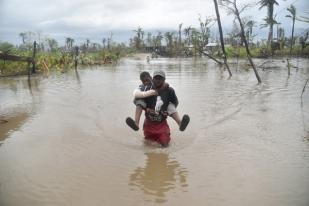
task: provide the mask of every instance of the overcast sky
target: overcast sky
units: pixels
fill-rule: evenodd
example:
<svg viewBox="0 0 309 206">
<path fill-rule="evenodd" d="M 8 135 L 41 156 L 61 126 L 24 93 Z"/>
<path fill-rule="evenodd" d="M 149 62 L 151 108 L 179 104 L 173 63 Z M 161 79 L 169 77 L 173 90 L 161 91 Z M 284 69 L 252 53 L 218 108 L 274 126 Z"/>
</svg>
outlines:
<svg viewBox="0 0 309 206">
<path fill-rule="evenodd" d="M 86 38 L 90 38 L 94 42 L 101 42 L 102 37 L 107 37 L 110 32 L 114 32 L 114 40 L 126 42 L 134 35 L 133 30 L 140 26 L 146 31 L 169 30 L 176 30 L 179 24 L 183 22 L 183 28 L 189 26 L 194 26 L 198 27 L 198 21 L 199 13 L 202 17 L 211 16 L 215 16 L 213 0 L 69 0 L 0 0 L 0 41 L 8 41 L 16 44 L 22 42 L 18 34 L 27 31 L 40 31 L 45 35 L 56 39 L 61 42 L 67 37 L 71 37 L 75 39 L 79 42 L 85 41 Z M 287 13 L 286 9 L 292 2 L 296 6 L 298 15 L 309 15 L 303 12 L 309 12 L 309 0 L 277 0 L 280 5 L 275 7 L 275 13 L 278 13 L 277 20 L 282 22 L 283 27 L 288 28 L 291 20 L 285 17 Z M 265 17 L 267 12 L 266 7 L 259 11 L 258 1 L 246 0 L 238 0 L 239 3 L 250 2 L 254 5 L 248 12 L 244 13 L 244 15 L 253 17 L 254 20 L 258 22 L 258 25 L 262 23 L 261 19 Z M 220 8 L 224 28 L 224 32 L 228 32 L 231 28 L 233 18 L 231 15 L 227 15 L 224 9 Z M 305 29 L 308 28 L 309 24 L 297 22 L 296 27 L 296 31 L 300 32 Z M 264 37 L 268 29 L 260 30 L 258 26 L 254 31 Z"/>
</svg>

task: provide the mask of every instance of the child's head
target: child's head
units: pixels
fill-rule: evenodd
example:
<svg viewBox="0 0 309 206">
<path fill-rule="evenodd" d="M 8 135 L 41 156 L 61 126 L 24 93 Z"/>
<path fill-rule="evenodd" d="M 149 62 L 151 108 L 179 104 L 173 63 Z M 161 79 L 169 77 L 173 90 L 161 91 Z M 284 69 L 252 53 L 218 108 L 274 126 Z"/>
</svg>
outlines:
<svg viewBox="0 0 309 206">
<path fill-rule="evenodd" d="M 152 84 L 151 83 L 151 81 L 152 79 L 149 72 L 144 71 L 144 73 L 143 71 L 140 75 L 140 79 L 144 85 Z"/>
</svg>

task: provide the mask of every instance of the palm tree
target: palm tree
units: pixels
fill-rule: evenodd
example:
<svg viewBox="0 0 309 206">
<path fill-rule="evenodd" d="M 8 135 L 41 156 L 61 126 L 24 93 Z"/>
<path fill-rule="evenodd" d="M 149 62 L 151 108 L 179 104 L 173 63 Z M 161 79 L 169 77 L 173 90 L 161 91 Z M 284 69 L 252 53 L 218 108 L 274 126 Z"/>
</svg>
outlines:
<svg viewBox="0 0 309 206">
<path fill-rule="evenodd" d="M 281 27 L 279 27 L 278 30 L 277 34 L 278 33 L 277 37 L 278 35 L 278 40 L 280 44 L 280 49 L 283 49 L 285 45 L 285 32 L 283 28 Z"/>
<path fill-rule="evenodd" d="M 210 28 L 209 24 L 214 21 L 212 20 L 214 19 L 207 17 L 206 18 L 204 23 L 202 20 L 200 15 L 198 19 L 200 23 L 200 43 L 202 48 L 204 48 L 208 43 L 208 42 L 210 35 Z"/>
<path fill-rule="evenodd" d="M 189 38 L 193 45 L 194 56 L 196 56 L 197 52 L 198 50 L 199 52 L 203 50 L 203 47 L 201 45 L 201 34 L 196 28 L 192 28 L 190 33 L 190 37 Z"/>
<path fill-rule="evenodd" d="M 190 39 L 191 33 L 191 31 L 192 29 L 190 25 L 189 27 L 184 28 L 184 35 L 186 36 L 188 45 L 189 47 L 191 43 Z"/>
<path fill-rule="evenodd" d="M 20 33 L 19 34 L 19 35 L 22 39 L 22 43 L 25 44 L 25 41 L 27 34 L 24 32 Z"/>
<path fill-rule="evenodd" d="M 51 38 L 47 38 L 46 40 L 50 50 L 53 51 L 55 51 L 58 47 L 58 43 L 55 39 Z"/>
<path fill-rule="evenodd" d="M 286 17 L 291 18 L 293 23 L 292 28 L 292 34 L 290 46 L 290 56 L 291 54 L 293 45 L 294 35 L 294 28 L 296 17 L 296 9 L 294 5 L 292 3 L 289 8 L 286 9 L 291 13 L 288 15 L 286 15 Z"/>
<path fill-rule="evenodd" d="M 86 48 L 88 49 L 90 45 L 90 39 L 86 39 Z"/>
<path fill-rule="evenodd" d="M 113 32 L 110 32 L 109 37 L 107 39 L 107 49 L 110 50 L 112 45 L 112 43 L 113 39 L 112 41 L 113 36 Z"/>
<path fill-rule="evenodd" d="M 132 31 L 136 32 L 136 37 L 134 38 L 135 40 L 135 46 L 137 50 L 141 49 L 142 42 L 143 38 L 144 32 L 141 27 L 139 27 L 135 30 Z"/>
<path fill-rule="evenodd" d="M 142 48 L 144 45 L 144 36 L 145 32 L 143 31 L 141 31 L 141 42 L 142 46 L 141 44 Z"/>
<path fill-rule="evenodd" d="M 147 38 L 146 43 L 147 41 L 147 46 L 149 46 L 149 47 L 153 45 L 151 45 L 152 43 L 152 33 L 150 32 L 147 33 Z"/>
<path fill-rule="evenodd" d="M 74 41 L 75 40 L 69 37 L 67 37 L 65 41 L 66 42 L 66 46 L 68 50 L 71 50 L 73 46 Z"/>
<path fill-rule="evenodd" d="M 252 36 L 253 30 L 254 25 L 255 27 L 255 21 L 251 20 L 249 20 L 246 24 L 245 26 L 248 28 L 248 42 L 250 45 L 250 40 Z"/>
<path fill-rule="evenodd" d="M 106 45 L 106 38 L 104 38 L 102 39 L 103 49 L 105 49 Z"/>
<path fill-rule="evenodd" d="M 157 35 L 157 37 L 156 35 L 153 39 L 153 44 L 155 48 L 160 47 L 161 46 L 161 42 L 163 38 L 162 33 L 159 31 Z"/>
<path fill-rule="evenodd" d="M 173 48 L 173 41 L 174 33 L 172 32 L 165 32 L 164 34 L 165 40 L 167 44 L 167 48 L 171 55 Z"/>
<path fill-rule="evenodd" d="M 262 9 L 263 7 L 267 7 L 267 15 L 265 19 L 264 20 L 266 23 L 266 25 L 269 25 L 268 43 L 272 42 L 273 34 L 273 25 L 277 23 L 274 18 L 274 4 L 279 5 L 277 1 L 275 0 L 260 0 L 259 2 L 261 6 L 260 7 L 259 9 Z"/>
</svg>

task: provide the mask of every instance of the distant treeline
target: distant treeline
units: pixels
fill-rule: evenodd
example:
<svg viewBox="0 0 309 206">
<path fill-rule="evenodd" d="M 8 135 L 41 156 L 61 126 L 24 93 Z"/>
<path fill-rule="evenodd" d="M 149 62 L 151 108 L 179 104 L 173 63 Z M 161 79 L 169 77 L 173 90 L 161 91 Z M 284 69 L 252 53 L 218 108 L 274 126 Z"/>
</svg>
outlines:
<svg viewBox="0 0 309 206">
<path fill-rule="evenodd" d="M 286 34 L 285 30 L 288 25 L 281 24 L 276 19 L 276 7 L 280 4 L 275 0 L 260 0 L 257 5 L 262 10 L 267 9 L 267 14 L 262 22 L 255 22 L 251 16 L 242 17 L 241 14 L 249 8 L 249 5 L 243 5 L 239 7 L 236 0 L 219 0 L 220 10 L 229 12 L 231 16 L 234 20 L 232 28 L 229 32 L 223 34 L 221 30 L 219 36 L 214 36 L 214 25 L 218 22 L 216 18 L 210 17 L 203 18 L 200 14 L 198 18 L 199 27 L 185 26 L 181 23 L 177 26 L 175 30 L 162 32 L 158 30 L 156 33 L 146 32 L 143 28 L 139 27 L 131 32 L 135 35 L 129 40 L 129 44 L 117 43 L 113 40 L 113 33 L 109 33 L 108 37 L 103 37 L 101 42 L 92 42 L 91 39 L 87 39 L 82 43 L 77 44 L 73 37 L 65 37 L 65 45 L 60 45 L 56 39 L 45 36 L 40 32 L 21 32 L 19 36 L 21 40 L 20 44 L 15 46 L 7 42 L 0 42 L 0 52 L 23 56 L 31 56 L 33 47 L 34 40 L 37 46 L 37 55 L 35 58 L 38 68 L 48 68 L 62 70 L 72 67 L 77 58 L 79 64 L 86 65 L 114 63 L 121 57 L 136 52 L 152 52 L 155 56 L 160 55 L 170 57 L 185 57 L 209 55 L 216 58 L 227 57 L 246 57 L 250 51 L 250 56 L 266 58 L 272 56 L 296 56 L 309 57 L 309 28 L 298 34 L 294 34 L 295 23 L 301 21 L 309 24 L 309 17 L 298 15 L 294 5 L 290 5 L 285 11 L 280 13 L 291 20 L 292 24 L 291 29 L 291 34 Z M 0 69 L 1 75 L 12 73 L 21 73 L 25 72 L 26 63 L 0 60 Z M 269 27 L 267 40 L 259 40 L 258 36 L 254 33 L 254 29 L 262 28 L 263 27 Z M 225 52 L 222 51 L 221 44 L 225 44 Z M 78 47 L 78 56 L 74 53 Z M 276 31 L 276 35 L 274 35 L 274 27 Z M 221 42 L 219 40 L 220 35 L 222 37 Z"/>
<path fill-rule="evenodd" d="M 293 4 L 286 8 L 281 9 L 279 13 L 285 17 L 291 19 L 291 23 L 290 29 L 293 31 L 289 35 L 285 31 L 289 25 L 284 25 L 276 20 L 279 16 L 275 8 L 280 4 L 275 0 L 261 0 L 254 6 L 258 6 L 260 10 L 267 10 L 267 14 L 262 22 L 256 22 L 252 16 L 246 16 L 242 17 L 242 13 L 252 6 L 248 4 L 238 5 L 236 0 L 218 0 L 221 10 L 226 11 L 230 17 L 234 19 L 232 29 L 227 33 L 223 34 L 224 43 L 228 47 L 227 52 L 227 56 L 244 56 L 245 52 L 242 52 L 246 39 L 254 57 L 266 57 L 272 55 L 287 55 L 285 54 L 308 56 L 309 52 L 307 48 L 309 44 L 308 37 L 309 28 L 299 34 L 294 35 L 294 30 L 296 22 L 302 22 L 309 23 L 309 17 L 298 15 L 296 7 Z M 163 32 L 158 31 L 154 34 L 150 32 L 146 32 L 140 27 L 134 30 L 135 34 L 130 40 L 129 46 L 142 51 L 146 48 L 153 48 L 155 49 L 164 45 L 165 49 L 164 53 L 169 56 L 192 56 L 201 55 L 205 51 L 221 56 L 219 36 L 213 35 L 214 31 L 213 25 L 216 24 L 217 18 L 209 17 L 202 18 L 200 14 L 198 19 L 199 27 L 194 27 L 190 26 L 184 27 L 181 22 L 176 30 Z M 267 40 L 259 40 L 258 36 L 254 33 L 254 29 L 260 29 L 264 27 L 269 27 Z M 238 20 L 240 20 L 242 25 L 240 25 Z M 276 29 L 276 35 L 273 34 Z M 296 49 L 292 50 L 295 45 Z"/>
</svg>

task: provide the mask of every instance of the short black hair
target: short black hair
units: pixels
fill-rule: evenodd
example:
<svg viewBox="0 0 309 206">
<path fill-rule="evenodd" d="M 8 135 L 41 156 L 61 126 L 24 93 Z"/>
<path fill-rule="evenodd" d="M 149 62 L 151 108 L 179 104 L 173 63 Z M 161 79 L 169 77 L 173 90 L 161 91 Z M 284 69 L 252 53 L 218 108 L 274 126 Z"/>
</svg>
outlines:
<svg viewBox="0 0 309 206">
<path fill-rule="evenodd" d="M 143 71 L 140 75 L 140 80 L 142 80 L 147 77 L 151 77 L 150 73 L 146 71 Z"/>
</svg>

